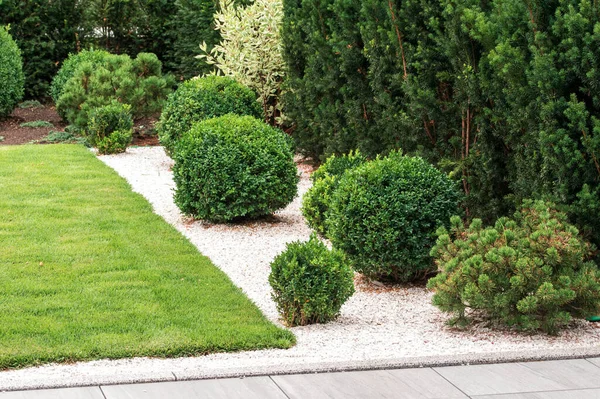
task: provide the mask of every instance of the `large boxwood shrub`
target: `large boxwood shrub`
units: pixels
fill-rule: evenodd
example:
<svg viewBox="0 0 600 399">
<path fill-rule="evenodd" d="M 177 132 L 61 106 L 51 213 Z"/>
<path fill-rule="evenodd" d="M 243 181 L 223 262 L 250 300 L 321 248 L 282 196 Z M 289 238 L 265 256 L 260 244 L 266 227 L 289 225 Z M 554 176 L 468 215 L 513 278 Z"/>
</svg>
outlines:
<svg viewBox="0 0 600 399">
<path fill-rule="evenodd" d="M 22 69 L 22 61 L 19 49 L 9 33 L 7 28 L 0 26 L 0 81 L 2 86 L 0 89 L 0 118 L 10 115 L 15 107 L 22 98 L 24 91 L 24 77 Z"/>
<path fill-rule="evenodd" d="M 296 195 L 298 178 L 296 167 L 287 137 L 284 133 L 253 117 L 229 114 L 197 123 L 178 143 L 174 155 L 175 164 L 173 170 L 176 185 L 175 202 L 184 213 L 202 219 L 218 222 L 231 221 L 238 218 L 254 218 L 270 214 L 290 203 Z"/>
<path fill-rule="evenodd" d="M 340 156 L 333 155 L 310 176 L 313 183 L 312 187 L 306 192 L 303 198 L 301 211 L 306 220 L 308 225 L 314 230 L 321 235 L 327 237 L 327 219 L 332 196 L 339 183 L 340 179 L 346 171 L 358 166 L 366 162 L 366 158 L 360 152 L 356 152 Z"/>
<path fill-rule="evenodd" d="M 339 313 L 341 307 L 354 292 L 353 273 L 342 252 L 335 249 L 331 251 L 313 234 L 308 242 L 294 242 L 287 245 L 286 250 L 275 258 L 271 264 L 271 273 L 269 277 L 269 282 L 273 290 L 272 297 L 276 304 L 279 312 L 287 325 L 292 326 L 316 323 L 323 323 L 333 320 Z"/>
<path fill-rule="evenodd" d="M 57 103 L 57 109 L 72 124 L 81 129 L 85 129 L 87 124 L 90 111 L 97 107 L 107 105 L 115 101 L 131 105 L 131 112 L 134 119 L 152 114 L 160 111 L 174 83 L 172 77 L 162 75 L 161 63 L 154 54 L 146 53 L 140 53 L 133 61 L 128 55 L 107 55 L 99 63 L 87 62 L 82 62 L 71 77 L 63 87 Z"/>
<path fill-rule="evenodd" d="M 556 210 L 553 204 L 540 201 L 526 201 L 520 212 L 515 213 L 512 219 L 505 217 L 498 219 L 494 226 L 484 228 L 481 219 L 474 219 L 467 228 L 459 217 L 453 217 L 451 231 L 440 228 L 437 242 L 431 252 L 440 271 L 427 285 L 435 291 L 433 303 L 441 309 L 456 316 L 451 322 L 467 322 L 467 310 L 478 311 L 496 322 L 526 330 L 542 330 L 552 334 L 569 323 L 572 317 L 584 317 L 598 314 L 600 310 L 600 273 L 596 265 L 590 261 L 592 247 L 580 237 L 576 228 L 567 222 L 566 216 Z"/>
<path fill-rule="evenodd" d="M 162 113 L 157 128 L 161 144 L 165 147 L 166 152 L 172 155 L 177 140 L 191 128 L 193 123 L 230 113 L 253 116 L 257 118 L 261 118 L 262 113 L 254 92 L 228 77 L 214 76 L 207 76 L 189 80 L 180 85 L 176 91 L 170 95 Z"/>
<path fill-rule="evenodd" d="M 459 195 L 452 180 L 421 158 L 404 156 L 397 152 L 392 152 L 388 157 L 374 160 L 347 172 L 341 179 L 332 199 L 329 215 L 329 231 L 333 245 L 346 253 L 354 269 L 372 278 L 404 282 L 422 278 L 434 270 L 429 252 L 435 241 L 434 233 L 439 226 L 448 226 L 451 216 L 458 212 Z"/>
</svg>

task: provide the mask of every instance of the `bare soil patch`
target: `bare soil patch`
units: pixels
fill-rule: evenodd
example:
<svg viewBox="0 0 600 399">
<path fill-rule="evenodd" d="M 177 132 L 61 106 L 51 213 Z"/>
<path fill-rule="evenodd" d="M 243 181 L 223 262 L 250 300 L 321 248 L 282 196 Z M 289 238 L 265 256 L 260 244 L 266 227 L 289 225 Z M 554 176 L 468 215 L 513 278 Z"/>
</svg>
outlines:
<svg viewBox="0 0 600 399">
<path fill-rule="evenodd" d="M 7 118 L 3 120 L 0 119 L 0 138 L 0 145 L 17 145 L 30 143 L 49 144 L 44 140 L 50 131 L 64 131 L 67 125 L 61 118 L 56 111 L 55 105 L 44 105 L 40 107 L 28 108 L 16 108 L 12 114 Z M 155 146 L 160 145 L 156 133 L 155 126 L 158 116 L 154 116 L 140 119 L 134 123 L 134 132 L 132 146 Z M 55 127 L 42 127 L 38 128 L 26 127 L 22 127 L 21 124 L 35 121 L 44 121 L 52 123 Z"/>
<path fill-rule="evenodd" d="M 20 109 L 22 108 L 17 108 L 6 120 L 0 120 L 0 136 L 5 137 L 0 143 L 0 145 L 13 145 L 24 144 L 43 139 L 51 130 L 59 131 L 63 131 L 66 126 L 57 113 L 54 106 L 45 106 L 41 107 Z M 21 127 L 21 123 L 37 121 L 40 120 L 52 123 L 55 127 L 42 127 L 38 128 L 26 127 Z"/>
</svg>

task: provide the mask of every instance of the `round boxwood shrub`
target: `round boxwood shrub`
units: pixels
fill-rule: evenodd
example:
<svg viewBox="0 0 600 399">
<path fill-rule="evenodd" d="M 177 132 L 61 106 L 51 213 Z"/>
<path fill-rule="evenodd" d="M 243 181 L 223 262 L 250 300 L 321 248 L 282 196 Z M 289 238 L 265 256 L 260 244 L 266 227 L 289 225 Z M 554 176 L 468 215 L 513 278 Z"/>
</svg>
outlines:
<svg viewBox="0 0 600 399">
<path fill-rule="evenodd" d="M 74 54 L 69 54 L 68 58 L 63 63 L 60 69 L 53 79 L 50 88 L 50 94 L 54 102 L 57 103 L 65 85 L 75 74 L 80 65 L 87 62 L 91 63 L 93 65 L 101 65 L 103 61 L 109 54 L 107 51 L 101 50 L 95 50 L 82 50 L 81 52 Z"/>
<path fill-rule="evenodd" d="M 131 106 L 127 104 L 122 104 L 115 101 L 108 105 L 96 108 L 91 111 L 87 127 L 85 133 L 86 138 L 91 145 L 96 146 L 101 154 L 111 154 L 124 152 L 127 146 L 131 142 L 133 131 L 133 120 L 131 114 Z"/>
<path fill-rule="evenodd" d="M 474 219 L 467 229 L 458 216 L 452 218 L 452 228 L 450 233 L 444 228 L 438 229 L 438 240 L 431 252 L 440 271 L 438 275 L 428 281 L 428 287 L 435 291 L 433 303 L 444 311 L 455 314 L 450 324 L 459 323 L 463 325 L 469 321 L 465 310 L 470 309 L 499 324 L 516 327 L 523 330 L 541 330 L 552 334 L 568 324 L 572 317 L 583 317 L 597 315 L 600 311 L 600 273 L 597 266 L 591 261 L 592 247 L 579 236 L 576 228 L 567 222 L 566 216 L 556 210 L 553 204 L 540 201 L 534 202 L 528 201 L 512 219 L 502 217 L 492 227 L 483 228 L 481 219 Z"/>
<path fill-rule="evenodd" d="M 193 123 L 230 113 L 253 116 L 261 119 L 262 111 L 253 91 L 228 77 L 216 76 L 211 76 L 191 79 L 181 84 L 175 92 L 170 95 L 162 112 L 157 128 L 160 141 L 168 154 L 172 155 L 177 141 L 182 136 L 192 127 Z"/>
<path fill-rule="evenodd" d="M 333 245 L 346 253 L 354 269 L 371 278 L 401 282 L 406 282 L 424 277 L 435 269 L 429 252 L 435 241 L 435 231 L 440 226 L 448 226 L 451 216 L 458 213 L 459 195 L 452 180 L 421 158 L 404 156 L 397 152 L 393 152 L 386 158 L 374 160 L 347 172 L 341 179 L 333 195 L 328 219 L 330 235 Z"/>
<path fill-rule="evenodd" d="M 2 86 L 0 89 L 0 119 L 11 114 L 15 107 L 22 98 L 24 93 L 24 76 L 22 68 L 22 64 L 21 53 L 18 47 L 8 32 L 8 28 L 0 26 L 0 82 L 2 82 Z"/>
<path fill-rule="evenodd" d="M 282 132 L 253 117 L 230 114 L 206 120 L 195 124 L 191 130 L 179 140 L 174 155 L 175 164 L 173 170 L 176 185 L 175 202 L 184 213 L 198 218 L 216 222 L 232 221 L 237 218 L 254 218 L 267 215 L 288 205 L 296 195 L 298 179 L 296 168 L 286 135 Z"/>
<path fill-rule="evenodd" d="M 333 320 L 339 313 L 341 307 L 354 292 L 353 277 L 353 272 L 344 257 L 343 253 L 337 250 L 330 250 L 313 234 L 307 243 L 295 242 L 288 244 L 286 250 L 275 258 L 271 264 L 271 273 L 269 277 L 269 282 L 272 288 L 272 297 L 276 304 L 279 312 L 286 324 L 290 326 L 324 323 Z"/>
<path fill-rule="evenodd" d="M 366 162 L 366 158 L 357 151 L 346 155 L 338 156 L 332 155 L 320 168 L 311 175 L 311 179 L 313 183 L 312 187 L 306 192 L 303 198 L 301 211 L 306 220 L 308 225 L 320 235 L 327 237 L 327 220 L 331 199 L 341 177 L 345 172 Z"/>
</svg>

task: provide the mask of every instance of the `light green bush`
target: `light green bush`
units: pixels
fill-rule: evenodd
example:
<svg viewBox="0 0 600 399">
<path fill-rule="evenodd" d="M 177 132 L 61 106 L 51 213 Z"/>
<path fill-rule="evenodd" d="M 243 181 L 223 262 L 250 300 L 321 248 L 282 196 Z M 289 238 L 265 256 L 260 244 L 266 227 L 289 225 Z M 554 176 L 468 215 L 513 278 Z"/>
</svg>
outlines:
<svg viewBox="0 0 600 399">
<path fill-rule="evenodd" d="M 334 319 L 339 313 L 341 306 L 354 294 L 353 273 L 342 252 L 335 250 L 331 251 L 313 234 L 308 242 L 294 242 L 287 245 L 286 250 L 275 258 L 271 264 L 271 273 L 269 277 L 269 282 L 273 290 L 272 297 L 276 304 L 279 312 L 287 325 L 292 326 L 316 323 L 325 323 Z"/>
</svg>

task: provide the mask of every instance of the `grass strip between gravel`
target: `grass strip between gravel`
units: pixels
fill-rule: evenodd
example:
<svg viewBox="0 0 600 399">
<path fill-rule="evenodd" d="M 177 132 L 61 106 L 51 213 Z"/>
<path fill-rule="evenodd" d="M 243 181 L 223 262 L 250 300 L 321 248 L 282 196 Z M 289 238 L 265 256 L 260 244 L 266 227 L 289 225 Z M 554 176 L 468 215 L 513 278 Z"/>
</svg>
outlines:
<svg viewBox="0 0 600 399">
<path fill-rule="evenodd" d="M 259 310 L 231 281 L 176 230 L 153 212 L 148 202 L 141 196 L 132 192 L 128 183 L 82 146 L 68 145 L 0 146 L 0 370 L 54 361 L 64 362 L 78 360 L 143 356 L 169 357 L 266 348 L 288 348 L 296 342 L 293 334 L 270 323 Z"/>
</svg>

